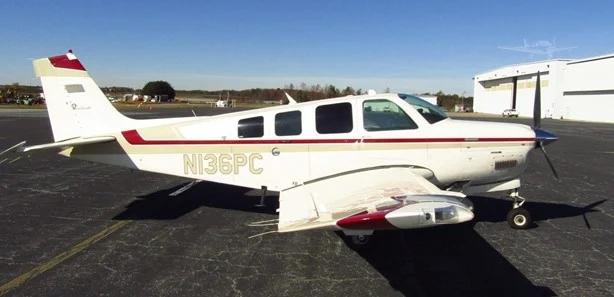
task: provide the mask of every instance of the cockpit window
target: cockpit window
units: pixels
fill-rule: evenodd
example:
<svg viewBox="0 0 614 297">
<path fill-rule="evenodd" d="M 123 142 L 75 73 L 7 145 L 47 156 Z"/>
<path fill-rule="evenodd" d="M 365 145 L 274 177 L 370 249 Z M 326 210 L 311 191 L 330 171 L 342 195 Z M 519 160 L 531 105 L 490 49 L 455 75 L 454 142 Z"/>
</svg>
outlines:
<svg viewBox="0 0 614 297">
<path fill-rule="evenodd" d="M 397 105 L 391 101 L 381 99 L 383 100 L 367 100 L 363 102 L 363 124 L 366 131 L 384 131 L 393 130 L 414 129 L 418 128 L 414 121 Z"/>
<path fill-rule="evenodd" d="M 398 94 L 399 97 L 407 102 L 413 106 L 428 122 L 432 124 L 438 122 L 447 118 L 447 115 L 438 107 L 426 101 L 415 96 L 404 94 Z"/>
</svg>

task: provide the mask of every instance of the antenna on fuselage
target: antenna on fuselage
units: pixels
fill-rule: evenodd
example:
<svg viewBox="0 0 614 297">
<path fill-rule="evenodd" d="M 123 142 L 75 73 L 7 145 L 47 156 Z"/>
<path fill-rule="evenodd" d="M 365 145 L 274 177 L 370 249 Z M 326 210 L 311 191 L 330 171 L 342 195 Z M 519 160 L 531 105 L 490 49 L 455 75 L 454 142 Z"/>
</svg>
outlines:
<svg viewBox="0 0 614 297">
<path fill-rule="evenodd" d="M 288 105 L 298 104 L 297 103 L 297 101 L 286 92 L 284 92 L 284 93 L 286 97 L 289 102 Z"/>
</svg>

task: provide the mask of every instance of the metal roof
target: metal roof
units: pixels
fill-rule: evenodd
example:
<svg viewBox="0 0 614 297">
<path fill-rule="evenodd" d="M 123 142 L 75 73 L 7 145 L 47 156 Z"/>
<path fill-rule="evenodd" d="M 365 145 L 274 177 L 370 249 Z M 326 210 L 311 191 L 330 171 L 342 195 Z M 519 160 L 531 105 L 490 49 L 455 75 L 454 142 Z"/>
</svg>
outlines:
<svg viewBox="0 0 614 297">
<path fill-rule="evenodd" d="M 565 63 L 569 65 L 606 59 L 614 58 L 614 53 L 604 55 L 591 57 L 580 59 L 553 59 L 508 65 L 486 71 L 475 75 L 473 79 L 485 80 L 489 80 L 498 79 L 521 75 L 525 75 L 533 73 L 540 69 L 533 71 L 520 71 L 516 68 L 532 68 L 529 66 L 535 65 L 537 69 L 541 65 L 551 63 Z"/>
</svg>

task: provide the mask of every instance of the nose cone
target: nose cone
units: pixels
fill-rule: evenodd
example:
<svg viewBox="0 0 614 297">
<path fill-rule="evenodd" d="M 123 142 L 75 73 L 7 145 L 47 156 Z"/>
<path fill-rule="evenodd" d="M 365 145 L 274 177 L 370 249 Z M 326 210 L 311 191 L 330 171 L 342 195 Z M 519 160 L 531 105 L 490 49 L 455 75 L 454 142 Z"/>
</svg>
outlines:
<svg viewBox="0 0 614 297">
<path fill-rule="evenodd" d="M 549 144 L 559 139 L 558 138 L 558 137 L 552 133 L 542 129 L 538 128 L 533 128 L 533 129 L 535 133 L 536 142 L 538 143 L 542 143 L 545 145 Z"/>
</svg>

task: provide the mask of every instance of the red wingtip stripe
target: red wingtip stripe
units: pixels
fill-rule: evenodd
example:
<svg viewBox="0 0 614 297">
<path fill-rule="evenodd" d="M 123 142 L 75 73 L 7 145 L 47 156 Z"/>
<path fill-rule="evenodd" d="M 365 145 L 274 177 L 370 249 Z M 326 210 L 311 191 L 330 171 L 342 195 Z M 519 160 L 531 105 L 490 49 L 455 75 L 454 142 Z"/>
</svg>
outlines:
<svg viewBox="0 0 614 297">
<path fill-rule="evenodd" d="M 66 55 L 59 55 L 61 56 L 56 56 L 50 57 L 48 58 L 52 65 L 57 68 L 61 68 L 77 70 L 85 71 L 86 70 L 83 65 L 82 65 L 78 59 L 72 59 L 72 60 Z"/>
<path fill-rule="evenodd" d="M 340 220 L 335 223 L 340 227 L 345 229 L 372 230 L 380 230 L 395 229 L 396 227 L 386 220 L 385 215 L 395 209 L 396 208 L 391 209 L 383 210 L 370 213 L 364 212 L 344 218 Z"/>
</svg>

